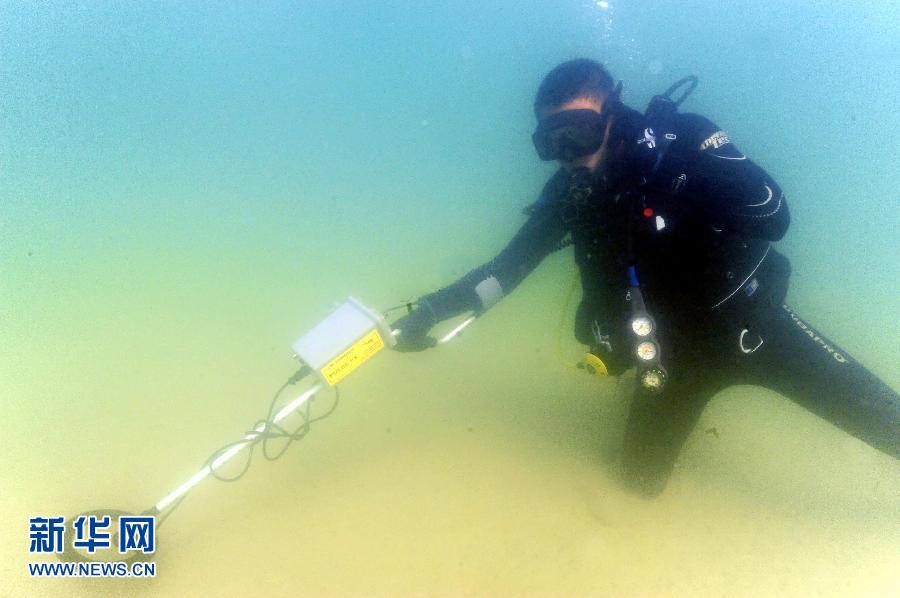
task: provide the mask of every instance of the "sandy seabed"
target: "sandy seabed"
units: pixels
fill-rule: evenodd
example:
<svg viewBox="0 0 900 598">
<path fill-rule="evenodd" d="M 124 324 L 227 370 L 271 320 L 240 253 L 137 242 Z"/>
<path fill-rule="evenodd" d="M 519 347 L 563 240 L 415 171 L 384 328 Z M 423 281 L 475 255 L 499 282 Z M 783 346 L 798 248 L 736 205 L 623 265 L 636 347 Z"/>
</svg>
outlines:
<svg viewBox="0 0 900 598">
<path fill-rule="evenodd" d="M 265 392 L 250 402 L 242 396 L 264 384 L 260 376 L 199 377 L 187 366 L 154 389 L 114 388 L 118 395 L 156 393 L 161 402 L 102 402 L 105 412 L 60 401 L 57 412 L 45 405 L 36 412 L 7 405 L 5 436 L 12 441 L 2 470 L 0 596 L 287 596 L 607 596 L 867 596 L 900 594 L 900 470 L 897 463 L 771 392 L 752 387 L 729 388 L 711 403 L 683 452 L 670 485 L 659 499 L 645 500 L 623 491 L 615 478 L 615 457 L 627 408 L 628 380 L 600 379 L 561 366 L 554 353 L 557 317 L 528 319 L 531 314 L 559 311 L 562 290 L 546 283 L 555 274 L 550 267 L 452 343 L 423 354 L 381 354 L 343 383 L 340 408 L 274 464 L 258 458 L 245 478 L 235 484 L 208 482 L 197 488 L 160 531 L 155 580 L 33 579 L 27 575 L 28 518 L 38 514 L 68 514 L 102 506 L 141 511 L 191 474 L 213 449 L 234 437 L 266 409 Z M 579 347 L 565 339 L 562 353 L 575 358 Z M 325 409 L 330 397 L 321 395 L 315 409 Z"/>
</svg>

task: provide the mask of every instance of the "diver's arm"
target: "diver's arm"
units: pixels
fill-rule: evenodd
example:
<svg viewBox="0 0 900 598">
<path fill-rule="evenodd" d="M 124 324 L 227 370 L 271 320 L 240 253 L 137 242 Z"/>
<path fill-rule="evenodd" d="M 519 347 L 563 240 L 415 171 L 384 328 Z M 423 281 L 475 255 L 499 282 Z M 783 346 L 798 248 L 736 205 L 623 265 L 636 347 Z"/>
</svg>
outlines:
<svg viewBox="0 0 900 598">
<path fill-rule="evenodd" d="M 429 312 L 435 323 L 468 311 L 482 312 L 514 289 L 548 255 L 555 250 L 567 232 L 554 204 L 538 200 L 529 218 L 503 250 L 492 260 L 472 270 L 450 285 L 419 299 L 420 307 Z"/>
<path fill-rule="evenodd" d="M 418 299 L 418 307 L 392 324 L 393 328 L 399 332 L 395 349 L 402 351 L 420 351 L 434 345 L 436 341 L 427 335 L 429 331 L 438 322 L 468 311 L 483 312 L 511 291 L 550 253 L 558 247 L 567 230 L 559 213 L 559 203 L 556 199 L 560 188 L 567 185 L 568 177 L 559 171 L 546 185 L 539 199 L 528 208 L 529 218 L 503 250 L 491 261 L 471 271 L 450 285 Z"/>
<path fill-rule="evenodd" d="M 773 241 L 781 240 L 787 230 L 790 220 L 788 206 L 783 192 L 777 183 L 759 166 L 753 162 L 732 144 L 725 133 L 713 123 L 698 115 L 686 114 L 691 146 L 688 150 L 697 152 L 691 161 L 693 165 L 693 185 L 699 196 L 706 198 L 708 202 L 704 207 L 709 213 L 714 225 L 722 230 L 750 238 L 758 238 Z"/>
</svg>

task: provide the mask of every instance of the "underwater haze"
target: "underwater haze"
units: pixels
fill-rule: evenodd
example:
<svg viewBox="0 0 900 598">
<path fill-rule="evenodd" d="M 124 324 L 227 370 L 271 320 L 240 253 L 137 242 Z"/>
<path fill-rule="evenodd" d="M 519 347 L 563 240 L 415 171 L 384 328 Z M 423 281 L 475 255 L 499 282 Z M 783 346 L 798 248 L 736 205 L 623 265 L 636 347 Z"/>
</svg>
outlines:
<svg viewBox="0 0 900 598">
<path fill-rule="evenodd" d="M 3 2 L 0 6 L 0 576 L 0 596 L 460 596 L 773 596 L 900 595 L 900 469 L 897 462 L 767 389 L 731 387 L 711 401 L 685 448 L 666 492 L 649 501 L 621 489 L 608 456 L 621 439 L 630 381 L 592 377 L 561 365 L 585 350 L 572 337 L 572 250 L 552 254 L 520 287 L 451 342 L 419 354 L 381 353 L 342 382 L 339 407 L 275 463 L 255 455 L 248 473 L 235 485 L 208 480 L 193 491 L 160 530 L 154 579 L 30 578 L 26 563 L 53 559 L 29 553 L 29 518 L 109 508 L 143 512 L 196 471 L 216 448 L 238 438 L 265 414 L 273 391 L 296 370 L 291 344 L 350 294 L 379 311 L 433 291 L 494 256 L 514 234 L 554 166 L 539 160 L 531 143 L 534 92 L 544 75 L 560 61 L 582 56 L 601 60 L 624 85 L 623 101 L 638 109 L 682 76 L 696 74 L 701 84 L 682 109 L 708 116 L 784 187 L 793 225 L 778 247 L 794 264 L 788 303 L 893 388 L 900 388 L 900 218 L 897 207 L 900 112 L 900 7 L 892 2 L 579 0 L 371 2 Z M 312 406 L 322 413 L 333 399 L 324 392 Z"/>
</svg>

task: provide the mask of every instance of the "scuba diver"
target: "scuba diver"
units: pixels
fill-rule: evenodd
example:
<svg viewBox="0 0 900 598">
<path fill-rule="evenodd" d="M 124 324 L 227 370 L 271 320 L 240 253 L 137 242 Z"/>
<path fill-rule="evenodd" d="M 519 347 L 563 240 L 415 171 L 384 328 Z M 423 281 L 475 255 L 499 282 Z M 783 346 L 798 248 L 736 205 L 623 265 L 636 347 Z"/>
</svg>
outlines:
<svg viewBox="0 0 900 598">
<path fill-rule="evenodd" d="M 416 307 L 395 323 L 399 351 L 420 351 L 436 344 L 427 334 L 436 323 L 468 311 L 481 314 L 514 289 L 549 254 L 571 243 L 584 292 L 575 317 L 575 337 L 589 348 L 594 367 L 616 376 L 635 366 L 638 380 L 629 411 L 621 460 L 623 483 L 643 496 L 656 496 L 665 488 L 679 452 L 708 401 L 719 391 L 731 385 L 753 384 L 771 388 L 882 452 L 900 459 L 900 400 L 897 393 L 784 305 L 790 271 L 788 259 L 770 246 L 787 232 L 790 211 L 779 185 L 735 146 L 725 132 L 702 116 L 676 110 L 696 85 L 696 77 L 685 78 L 652 100 L 645 115 L 621 102 L 620 88 L 601 64 L 584 58 L 558 64 L 542 81 L 533 106 L 539 123 L 532 139 L 540 159 L 561 164 L 527 212 L 528 219 L 498 256 L 446 287 L 418 299 Z M 687 85 L 678 99 L 671 96 Z"/>
</svg>

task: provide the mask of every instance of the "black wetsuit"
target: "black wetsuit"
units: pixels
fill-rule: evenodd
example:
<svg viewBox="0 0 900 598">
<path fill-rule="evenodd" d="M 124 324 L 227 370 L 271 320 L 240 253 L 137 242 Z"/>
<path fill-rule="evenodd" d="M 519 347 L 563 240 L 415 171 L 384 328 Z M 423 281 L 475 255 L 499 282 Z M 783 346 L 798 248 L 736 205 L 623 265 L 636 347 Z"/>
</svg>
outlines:
<svg viewBox="0 0 900 598">
<path fill-rule="evenodd" d="M 447 287 L 419 300 L 438 321 L 468 310 L 481 310 L 484 299 L 475 289 L 480 282 L 492 278 L 507 295 L 547 256 L 570 238 L 581 276 L 583 298 L 576 315 L 576 337 L 604 359 L 611 374 L 619 374 L 633 364 L 628 336 L 627 266 L 635 265 L 647 309 L 654 318 L 668 381 L 663 391 L 655 395 L 638 387 L 630 411 L 623 457 L 627 482 L 648 495 L 663 490 L 679 451 L 708 400 L 721 389 L 736 384 L 755 384 L 772 388 L 880 450 L 900 459 L 900 401 L 897 394 L 833 343 L 804 323 L 784 303 L 791 268 L 787 259 L 770 247 L 786 233 L 790 219 L 782 189 L 757 165 L 745 157 L 713 123 L 698 115 L 680 114 L 654 132 L 636 111 L 628 111 L 626 131 L 608 176 L 595 176 L 585 185 L 561 170 L 550 179 L 526 222 L 499 255 Z"/>
</svg>

